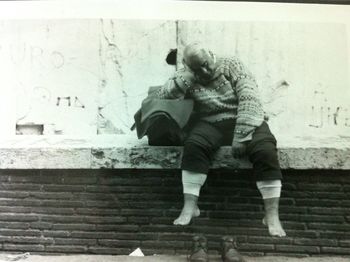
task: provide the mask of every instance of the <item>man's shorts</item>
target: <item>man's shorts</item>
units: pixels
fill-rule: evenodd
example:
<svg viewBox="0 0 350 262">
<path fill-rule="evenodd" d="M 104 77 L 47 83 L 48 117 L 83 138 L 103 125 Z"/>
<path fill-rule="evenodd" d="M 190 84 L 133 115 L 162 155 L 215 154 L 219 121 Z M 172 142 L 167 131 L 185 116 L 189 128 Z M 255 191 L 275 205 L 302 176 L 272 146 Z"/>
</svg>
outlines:
<svg viewBox="0 0 350 262">
<path fill-rule="evenodd" d="M 235 124 L 235 120 L 227 120 L 215 123 L 211 123 L 203 121 L 198 121 L 192 126 L 184 143 L 184 151 L 181 169 L 198 173 L 207 174 L 211 164 L 212 158 L 214 154 L 220 146 L 227 145 L 231 146 L 234 132 Z M 254 173 L 257 181 L 264 180 L 269 180 L 282 179 L 282 175 L 279 164 L 276 145 L 277 143 L 274 136 L 269 129 L 268 124 L 264 121 L 260 127 L 256 128 L 251 141 L 245 142 L 247 146 L 247 155 L 253 166 Z"/>
</svg>

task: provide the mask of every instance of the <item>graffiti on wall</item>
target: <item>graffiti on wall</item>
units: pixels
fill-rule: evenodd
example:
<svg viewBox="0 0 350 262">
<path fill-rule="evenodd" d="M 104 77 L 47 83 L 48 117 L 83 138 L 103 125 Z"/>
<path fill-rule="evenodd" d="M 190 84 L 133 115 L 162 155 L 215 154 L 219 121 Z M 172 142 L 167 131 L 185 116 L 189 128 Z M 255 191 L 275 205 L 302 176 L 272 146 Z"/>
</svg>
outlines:
<svg viewBox="0 0 350 262">
<path fill-rule="evenodd" d="M 349 127 L 350 125 L 349 121 L 350 113 L 348 107 L 340 104 L 333 105 L 328 101 L 327 97 L 328 97 L 326 92 L 322 91 L 315 90 L 313 93 L 313 99 L 314 103 L 311 105 L 310 112 L 311 110 L 310 116 L 309 127 L 316 128 L 338 127 L 340 128 L 345 127 Z"/>
<path fill-rule="evenodd" d="M 25 64 L 23 63 L 28 63 L 32 66 L 44 67 L 48 65 L 53 68 L 58 69 L 65 65 L 65 58 L 63 54 L 59 51 L 55 50 L 49 51 L 45 50 L 43 47 L 30 45 L 26 43 L 22 43 L 20 44 L 14 44 L 10 46 L 10 55 L 12 62 L 16 65 Z"/>
<path fill-rule="evenodd" d="M 6 23 L 7 33 L 0 41 L 6 47 L 8 55 L 2 61 L 3 65 L 11 65 L 14 73 L 12 89 L 16 91 L 16 123 L 17 127 L 26 125 L 28 127 L 38 125 L 44 125 L 44 134 L 77 134 L 86 135 L 96 134 L 96 118 L 97 114 L 95 90 L 98 77 L 97 56 L 98 49 L 94 34 L 96 30 L 95 23 L 91 21 L 82 22 L 77 20 L 36 20 L 24 21 L 10 21 Z"/>
<path fill-rule="evenodd" d="M 72 106 L 80 108 L 85 108 L 85 105 L 81 102 L 77 96 L 73 97 L 69 96 L 65 97 L 57 97 L 56 102 L 56 106 L 60 106 L 65 105 L 69 107 Z"/>
</svg>

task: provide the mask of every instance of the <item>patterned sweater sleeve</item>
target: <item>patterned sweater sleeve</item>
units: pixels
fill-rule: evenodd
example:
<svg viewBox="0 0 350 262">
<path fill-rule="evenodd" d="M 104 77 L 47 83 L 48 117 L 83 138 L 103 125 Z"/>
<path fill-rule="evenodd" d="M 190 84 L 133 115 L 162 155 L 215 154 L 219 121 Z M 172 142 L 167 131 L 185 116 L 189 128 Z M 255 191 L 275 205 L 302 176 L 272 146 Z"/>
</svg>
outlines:
<svg viewBox="0 0 350 262">
<path fill-rule="evenodd" d="M 181 69 L 177 71 L 176 71 L 174 75 L 162 86 L 158 89 L 155 95 L 159 98 L 162 99 L 183 99 L 188 89 L 192 87 L 194 83 L 194 78 L 188 76 L 186 73 L 185 69 Z"/>
<path fill-rule="evenodd" d="M 230 59 L 229 66 L 229 72 L 232 86 L 234 89 L 238 98 L 237 118 L 234 133 L 234 141 L 241 142 L 248 141 L 252 139 L 252 135 L 256 128 L 261 125 L 264 119 L 264 112 L 259 93 L 258 87 L 255 79 L 251 73 L 243 64 L 239 59 L 235 58 Z"/>
</svg>

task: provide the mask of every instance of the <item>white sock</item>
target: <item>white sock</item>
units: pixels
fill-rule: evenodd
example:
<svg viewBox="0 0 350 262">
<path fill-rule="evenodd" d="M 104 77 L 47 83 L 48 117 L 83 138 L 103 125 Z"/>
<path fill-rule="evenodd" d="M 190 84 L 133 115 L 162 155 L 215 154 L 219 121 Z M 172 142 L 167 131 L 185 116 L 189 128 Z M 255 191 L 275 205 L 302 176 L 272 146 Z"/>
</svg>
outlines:
<svg viewBox="0 0 350 262">
<path fill-rule="evenodd" d="M 200 190 L 204 183 L 205 183 L 207 176 L 206 174 L 198 173 L 190 171 L 184 170 L 182 171 L 182 175 L 183 193 L 186 194 L 193 194 L 191 195 L 199 196 Z"/>
<path fill-rule="evenodd" d="M 261 194 L 263 199 L 275 198 L 279 198 L 281 193 L 281 189 L 282 185 L 281 180 L 266 180 L 264 181 L 257 181 L 256 184 Z"/>
</svg>

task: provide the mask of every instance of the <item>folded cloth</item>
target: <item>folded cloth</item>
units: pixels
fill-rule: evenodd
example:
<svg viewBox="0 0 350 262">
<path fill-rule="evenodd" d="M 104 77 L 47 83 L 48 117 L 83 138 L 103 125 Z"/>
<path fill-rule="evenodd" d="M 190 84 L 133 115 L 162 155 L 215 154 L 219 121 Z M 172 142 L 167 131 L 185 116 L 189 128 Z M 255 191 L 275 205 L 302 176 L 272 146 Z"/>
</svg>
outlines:
<svg viewBox="0 0 350 262">
<path fill-rule="evenodd" d="M 157 137 L 163 136 L 163 137 L 170 133 L 174 136 L 174 131 L 178 131 L 185 127 L 192 113 L 193 107 L 193 100 L 188 99 L 180 100 L 176 100 L 160 99 L 152 95 L 155 89 L 156 88 L 151 87 L 149 91 L 149 95 L 142 101 L 141 107 L 134 116 L 135 124 L 131 127 L 131 131 L 132 130 L 136 129 L 138 138 L 140 139 L 146 135 L 150 136 L 152 132 L 157 132 Z M 163 128 L 159 128 L 159 124 L 161 124 Z M 157 125 L 154 129 L 150 127 Z"/>
</svg>

